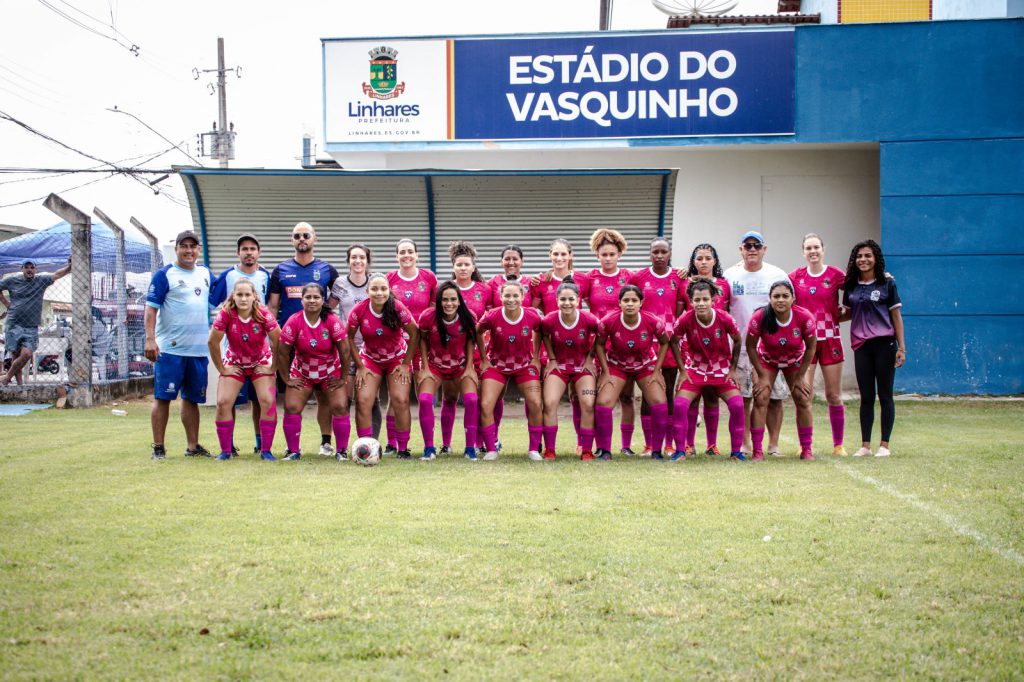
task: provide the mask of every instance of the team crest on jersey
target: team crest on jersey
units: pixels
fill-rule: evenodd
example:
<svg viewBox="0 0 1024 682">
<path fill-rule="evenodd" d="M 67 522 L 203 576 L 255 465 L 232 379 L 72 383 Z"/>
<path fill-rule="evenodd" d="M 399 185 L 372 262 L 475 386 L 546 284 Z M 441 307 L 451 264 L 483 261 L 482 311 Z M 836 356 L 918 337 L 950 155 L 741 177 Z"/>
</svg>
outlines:
<svg viewBox="0 0 1024 682">
<path fill-rule="evenodd" d="M 245 333 L 244 332 L 241 336 L 241 338 L 243 342 L 247 342 L 249 339 L 249 335 Z"/>
<path fill-rule="evenodd" d="M 581 341 L 585 339 L 585 331 L 581 330 L 579 333 L 579 338 Z"/>
<path fill-rule="evenodd" d="M 823 285 L 826 289 L 830 287 L 830 279 L 826 278 L 823 282 Z"/>
<path fill-rule="evenodd" d="M 609 285 L 605 287 L 605 289 L 606 293 L 611 294 L 614 290 L 614 286 L 610 285 Z"/>
<path fill-rule="evenodd" d="M 317 340 L 314 338 L 310 338 L 309 343 L 310 347 L 314 347 L 314 349 L 317 345 Z"/>
<path fill-rule="evenodd" d="M 412 295 L 413 297 L 413 292 L 411 291 L 405 291 L 404 293 L 404 297 L 407 299 L 411 299 Z"/>
<path fill-rule="evenodd" d="M 375 334 L 378 336 L 382 336 L 383 334 L 383 330 L 382 328 L 378 328 L 375 330 Z"/>
<path fill-rule="evenodd" d="M 475 300 L 480 301 L 481 299 L 481 294 L 479 291 L 475 291 L 477 292 L 474 292 L 474 298 Z"/>
<path fill-rule="evenodd" d="M 787 339 L 784 337 L 783 337 L 779 339 L 779 345 L 781 346 L 785 346 L 787 343 Z"/>
<path fill-rule="evenodd" d="M 312 276 L 314 281 L 318 282 L 320 279 L 320 271 L 315 269 Z"/>
<path fill-rule="evenodd" d="M 800 331 L 798 328 L 794 328 L 793 330 L 793 334 L 794 338 L 798 338 L 800 335 Z"/>
<path fill-rule="evenodd" d="M 418 286 L 419 291 L 425 291 L 425 286 L 424 282 L 420 281 L 417 286 Z"/>
<path fill-rule="evenodd" d="M 522 327 L 522 332 L 523 336 L 528 336 L 530 332 L 530 331 L 529 327 L 524 325 L 523 329 Z"/>
<path fill-rule="evenodd" d="M 704 337 L 702 340 L 703 345 L 708 346 L 709 346 L 711 342 L 709 337 Z"/>
<path fill-rule="evenodd" d="M 178 286 L 180 287 L 184 287 L 185 285 L 185 284 L 184 280 L 180 279 L 178 281 Z"/>
<path fill-rule="evenodd" d="M 633 340 L 629 340 L 627 341 L 627 345 L 630 349 L 634 348 L 635 344 L 635 341 Z"/>
<path fill-rule="evenodd" d="M 201 296 L 202 291 L 201 288 L 197 287 L 194 290 L 195 295 L 197 296 Z"/>
<path fill-rule="evenodd" d="M 876 289 L 877 290 L 872 290 L 871 294 L 870 295 L 870 300 L 873 302 L 878 302 L 880 299 L 880 291 Z"/>
<path fill-rule="evenodd" d="M 329 335 L 329 333 L 327 329 L 322 329 L 321 332 L 321 338 L 325 340 L 327 340 Z"/>
<path fill-rule="evenodd" d="M 678 288 L 677 282 L 673 281 L 671 282 L 670 283 L 670 288 L 674 290 Z"/>
<path fill-rule="evenodd" d="M 648 336 L 646 332 L 641 332 L 640 336 L 641 340 L 647 341 Z"/>
<path fill-rule="evenodd" d="M 715 338 L 721 339 L 721 329 L 716 329 L 715 332 Z"/>
<path fill-rule="evenodd" d="M 810 294 L 813 295 L 816 293 L 816 287 L 812 286 L 809 290 Z"/>
<path fill-rule="evenodd" d="M 565 341 L 565 345 L 570 347 L 573 346 L 574 342 L 573 339 L 566 339 Z"/>
<path fill-rule="evenodd" d="M 660 297 L 664 295 L 665 291 L 666 290 L 662 287 L 658 287 L 660 288 L 656 289 L 656 294 Z"/>
<path fill-rule="evenodd" d="M 508 335 L 507 338 L 510 344 L 513 344 L 516 340 L 517 337 L 514 335 Z"/>
</svg>

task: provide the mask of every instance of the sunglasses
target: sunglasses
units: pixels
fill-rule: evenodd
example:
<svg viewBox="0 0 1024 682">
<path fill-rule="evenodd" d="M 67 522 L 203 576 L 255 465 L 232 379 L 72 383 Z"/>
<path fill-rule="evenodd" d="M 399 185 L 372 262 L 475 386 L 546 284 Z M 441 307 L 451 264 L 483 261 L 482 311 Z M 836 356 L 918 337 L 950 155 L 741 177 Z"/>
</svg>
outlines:
<svg viewBox="0 0 1024 682">
<path fill-rule="evenodd" d="M 301 240 L 303 239 L 308 240 L 312 238 L 312 234 L 307 232 L 297 233 L 292 235 L 292 239 L 297 240 Z"/>
<path fill-rule="evenodd" d="M 762 244 L 754 242 L 747 242 L 742 245 L 743 250 L 752 251 L 760 250 L 764 247 Z"/>
</svg>

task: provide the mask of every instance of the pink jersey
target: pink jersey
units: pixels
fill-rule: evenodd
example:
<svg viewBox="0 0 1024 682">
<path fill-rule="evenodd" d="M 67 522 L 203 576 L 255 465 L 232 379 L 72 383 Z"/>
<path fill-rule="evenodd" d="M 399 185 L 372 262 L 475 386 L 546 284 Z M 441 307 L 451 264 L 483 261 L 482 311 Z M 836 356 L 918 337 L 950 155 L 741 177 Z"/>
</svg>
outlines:
<svg viewBox="0 0 1024 682">
<path fill-rule="evenodd" d="M 457 317 L 452 322 L 442 321 L 450 336 L 446 345 L 442 345 L 440 335 L 440 327 L 437 323 L 436 309 L 428 308 L 419 316 L 418 325 L 427 344 L 427 359 L 429 363 L 444 371 L 450 371 L 463 368 L 467 365 L 466 356 L 467 332 L 462 327 Z"/>
<path fill-rule="evenodd" d="M 717 277 L 713 279 L 720 293 L 713 297 L 712 302 L 714 308 L 724 312 L 728 312 L 731 299 L 731 287 L 727 280 L 721 277 Z M 688 278 L 683 283 L 683 297 L 685 309 L 688 310 L 692 308 L 692 304 L 686 290 L 692 280 Z"/>
<path fill-rule="evenodd" d="M 532 296 L 540 301 L 536 306 L 543 314 L 558 310 L 556 289 L 562 284 L 562 280 L 549 277 L 549 273 L 545 273 L 539 277 L 538 285 L 532 291 Z M 586 274 L 576 272 L 572 272 L 572 279 L 579 289 L 581 300 L 588 300 L 590 293 L 589 287 L 590 281 Z"/>
<path fill-rule="evenodd" d="M 500 291 L 503 284 L 508 280 L 504 274 L 500 274 L 491 278 L 488 283 L 492 291 L 492 305 L 500 308 L 503 304 Z M 524 307 L 531 305 L 532 299 L 532 291 L 530 285 L 530 277 L 521 277 L 517 280 L 523 286 L 524 290 L 523 303 Z"/>
<path fill-rule="evenodd" d="M 758 339 L 757 348 L 758 355 L 762 362 L 780 368 L 789 367 L 798 365 L 806 349 L 806 342 L 815 338 L 815 323 L 814 316 L 804 308 L 794 305 L 790 319 L 785 325 L 779 323 L 777 333 L 769 334 L 762 330 L 764 312 L 761 308 L 755 311 L 748 326 L 747 337 Z"/>
<path fill-rule="evenodd" d="M 739 333 L 736 323 L 728 313 L 713 308 L 711 322 L 706 326 L 700 322 L 694 310 L 690 310 L 681 316 L 675 327 L 674 334 L 682 340 L 686 349 L 686 370 L 701 376 L 720 379 L 728 376 L 732 357 L 731 335 Z"/>
<path fill-rule="evenodd" d="M 613 275 L 606 275 L 600 268 L 590 271 L 587 275 L 589 282 L 589 292 L 587 303 L 590 312 L 600 320 L 608 314 L 619 310 L 619 293 L 622 287 L 629 283 L 632 275 L 628 270 L 621 268 Z"/>
<path fill-rule="evenodd" d="M 542 320 L 540 313 L 532 307 L 524 306 L 520 318 L 516 321 L 511 321 L 506 317 L 504 307 L 490 309 L 478 323 L 478 335 L 490 331 L 490 337 L 487 352 L 488 359 L 493 366 L 503 372 L 514 372 L 525 368 L 530 365 L 533 357 L 533 341 L 534 333 L 539 330 Z"/>
<path fill-rule="evenodd" d="M 845 272 L 834 266 L 826 266 L 823 272 L 816 276 L 809 273 L 807 267 L 798 268 L 788 275 L 795 289 L 795 303 L 813 314 L 816 322 L 816 339 L 840 339 L 840 331 L 838 321 L 840 310 L 839 302 L 842 295 L 842 286 L 845 280 Z"/>
<path fill-rule="evenodd" d="M 211 327 L 224 333 L 227 341 L 227 348 L 224 359 L 226 364 L 248 367 L 270 364 L 272 354 L 269 342 L 269 334 L 278 327 L 276 320 L 267 308 L 261 305 L 259 309 L 264 320 L 261 324 L 254 318 L 242 319 L 236 310 L 221 309 Z"/>
<path fill-rule="evenodd" d="M 610 313 L 599 322 L 599 335 L 608 340 L 606 351 L 608 362 L 627 372 L 636 372 L 655 362 L 659 349 L 659 337 L 666 333 L 666 325 L 662 319 L 649 312 L 641 310 L 638 322 L 631 329 L 623 321 L 621 312 Z"/>
<path fill-rule="evenodd" d="M 311 325 L 306 319 L 304 311 L 299 311 L 291 316 L 284 325 L 280 337 L 280 342 L 288 346 L 294 346 L 294 354 L 290 370 L 293 376 L 300 376 L 313 381 L 322 381 L 340 369 L 340 360 L 336 343 L 345 338 L 345 330 L 341 321 L 335 314 L 329 314 L 325 320 L 318 319 L 316 325 Z"/>
<path fill-rule="evenodd" d="M 460 292 L 467 307 L 473 314 L 478 321 L 487 310 L 491 308 L 493 299 L 491 287 L 487 283 L 473 281 L 471 286 L 465 289 L 459 286 Z"/>
<path fill-rule="evenodd" d="M 393 295 L 397 301 L 402 303 L 412 315 L 414 320 L 425 309 L 434 305 L 437 286 L 437 277 L 430 271 L 419 267 L 417 275 L 410 280 L 405 279 L 398 271 L 387 272 L 387 279 Z"/>
<path fill-rule="evenodd" d="M 685 299 L 684 282 L 672 268 L 664 275 L 660 276 L 654 273 L 651 267 L 648 267 L 633 273 L 630 283 L 640 288 L 643 294 L 642 310 L 651 313 L 663 321 L 669 329 L 673 328 L 677 317 L 676 310 Z"/>
<path fill-rule="evenodd" d="M 391 329 L 384 324 L 382 317 L 373 311 L 370 299 L 365 299 L 353 307 L 348 319 L 347 328 L 349 332 L 358 331 L 364 340 L 359 352 L 379 364 L 386 363 L 405 354 L 408 348 L 404 327 L 414 320 L 408 308 L 398 300 L 394 300 L 400 323 L 398 329 Z"/>
<path fill-rule="evenodd" d="M 550 338 L 558 369 L 563 372 L 574 374 L 581 371 L 592 350 L 598 330 L 599 322 L 594 315 L 586 311 L 578 311 L 577 320 L 568 328 L 561 319 L 561 312 L 557 310 L 543 317 L 542 328 L 546 336 Z"/>
</svg>

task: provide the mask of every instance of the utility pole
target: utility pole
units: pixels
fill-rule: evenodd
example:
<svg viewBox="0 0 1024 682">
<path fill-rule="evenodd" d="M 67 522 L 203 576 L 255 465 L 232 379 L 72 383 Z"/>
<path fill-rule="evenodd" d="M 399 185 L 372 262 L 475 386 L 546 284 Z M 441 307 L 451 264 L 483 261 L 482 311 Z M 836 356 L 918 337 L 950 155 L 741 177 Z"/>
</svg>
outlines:
<svg viewBox="0 0 1024 682">
<path fill-rule="evenodd" d="M 227 122 L 226 73 L 232 70 L 236 72 L 236 77 L 240 78 L 241 66 L 231 69 L 225 68 L 224 45 L 224 39 L 219 36 L 217 40 L 218 54 L 218 65 L 216 69 L 193 69 L 194 79 L 198 80 L 202 73 L 217 73 L 217 85 L 209 84 L 211 94 L 218 93 L 219 127 L 217 121 L 213 125 L 213 130 L 199 135 L 200 155 L 218 159 L 221 168 L 228 168 L 228 161 L 235 158 L 234 147 L 235 132 L 233 123 Z"/>
<path fill-rule="evenodd" d="M 610 30 L 611 26 L 612 10 L 613 0 L 601 0 L 600 5 L 599 30 L 604 31 Z"/>
</svg>

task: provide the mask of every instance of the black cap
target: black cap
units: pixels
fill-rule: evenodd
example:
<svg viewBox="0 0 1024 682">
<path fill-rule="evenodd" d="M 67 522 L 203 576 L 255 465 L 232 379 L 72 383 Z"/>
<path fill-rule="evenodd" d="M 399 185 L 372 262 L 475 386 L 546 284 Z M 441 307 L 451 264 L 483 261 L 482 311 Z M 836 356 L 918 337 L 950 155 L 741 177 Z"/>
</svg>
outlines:
<svg viewBox="0 0 1024 682">
<path fill-rule="evenodd" d="M 253 241 L 260 249 L 260 243 L 256 236 L 251 233 L 243 233 L 237 238 L 236 242 L 236 246 L 240 247 L 243 241 Z"/>
<path fill-rule="evenodd" d="M 175 242 L 175 246 L 179 245 L 183 241 L 187 239 L 193 239 L 197 244 L 201 245 L 201 241 L 198 235 L 195 231 L 191 230 L 186 230 L 179 233 L 176 237 Z"/>
</svg>

